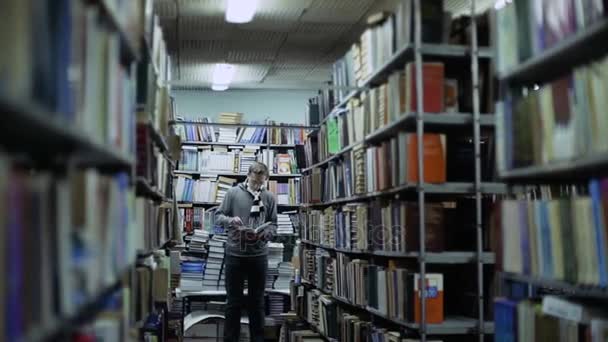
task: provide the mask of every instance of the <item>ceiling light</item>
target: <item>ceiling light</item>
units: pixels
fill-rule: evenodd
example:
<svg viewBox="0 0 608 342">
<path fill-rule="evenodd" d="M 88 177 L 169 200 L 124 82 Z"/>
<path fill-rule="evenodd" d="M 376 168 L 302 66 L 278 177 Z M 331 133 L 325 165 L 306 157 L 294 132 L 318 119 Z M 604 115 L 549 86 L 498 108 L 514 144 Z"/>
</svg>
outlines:
<svg viewBox="0 0 608 342">
<path fill-rule="evenodd" d="M 223 63 L 219 63 L 215 65 L 212 77 L 212 90 L 222 91 L 227 89 L 232 81 L 236 71 L 236 68 L 232 65 Z"/>
<path fill-rule="evenodd" d="M 214 91 L 224 91 L 228 89 L 229 87 L 228 85 L 222 84 L 224 85 L 218 84 L 212 84 L 211 89 Z"/>
<path fill-rule="evenodd" d="M 258 0 L 227 0 L 227 5 L 225 19 L 227 22 L 234 23 L 245 23 L 250 22 L 253 18 L 255 14 Z"/>
</svg>

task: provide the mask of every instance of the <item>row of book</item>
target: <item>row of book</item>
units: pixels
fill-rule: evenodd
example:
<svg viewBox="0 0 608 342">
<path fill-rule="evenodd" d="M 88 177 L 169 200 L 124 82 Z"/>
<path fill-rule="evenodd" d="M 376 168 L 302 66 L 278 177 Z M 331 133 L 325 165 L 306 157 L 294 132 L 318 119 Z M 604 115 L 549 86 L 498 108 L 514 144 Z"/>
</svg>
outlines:
<svg viewBox="0 0 608 342">
<path fill-rule="evenodd" d="M 332 161 L 324 168 L 318 167 L 302 177 L 303 199 L 305 203 L 317 203 L 394 188 L 401 185 L 418 183 L 418 142 L 416 134 L 403 132 L 377 146 L 370 146 L 366 148 L 362 145 L 355 146 L 352 150 L 345 153 L 340 161 Z M 455 138 L 448 144 L 445 135 L 428 133 L 423 135 L 424 153 L 424 182 L 438 184 L 448 182 L 473 182 L 474 173 L 466 172 L 474 164 L 473 141 L 467 138 Z M 485 137 L 481 146 L 482 158 L 482 180 L 486 181 L 494 178 L 492 137 Z"/>
<path fill-rule="evenodd" d="M 227 191 L 237 183 L 236 179 L 222 176 L 211 178 L 201 178 L 196 180 L 189 177 L 180 175 L 176 178 L 176 197 L 179 202 L 192 203 L 216 203 L 220 204 L 223 200 Z M 301 202 L 300 183 L 299 179 L 290 179 L 285 183 L 280 183 L 274 180 L 269 180 L 266 186 L 269 191 L 275 195 L 277 205 L 297 205 Z"/>
<path fill-rule="evenodd" d="M 597 23 L 603 20 L 608 12 L 608 5 L 603 1 L 563 0 L 550 1 L 542 0 L 518 0 L 514 1 L 500 1 L 497 6 L 495 31 L 497 51 L 497 67 L 500 73 L 508 71 L 520 63 L 545 51 L 555 46 L 562 41 L 580 32 L 590 29 Z"/>
<path fill-rule="evenodd" d="M 188 176 L 181 175 L 176 177 L 175 186 L 175 192 L 177 201 L 189 203 L 203 202 L 208 203 L 216 202 L 218 204 L 222 202 L 228 190 L 237 182 L 236 179 L 220 176 L 212 178 L 203 178 L 196 180 Z"/>
<path fill-rule="evenodd" d="M 608 251 L 607 233 L 608 211 L 608 181 L 591 180 L 588 189 L 583 188 L 584 193 L 565 195 L 550 196 L 551 192 L 546 190 L 540 198 L 529 197 L 521 200 L 502 200 L 500 211 L 502 230 L 502 259 L 504 271 L 535 276 L 550 279 L 559 279 L 573 283 L 604 286 L 608 285 L 608 269 L 607 265 Z"/>
<path fill-rule="evenodd" d="M 178 168 L 181 171 L 198 172 L 205 174 L 230 173 L 236 173 L 247 174 L 251 165 L 255 162 L 262 162 L 268 166 L 270 173 L 283 175 L 296 174 L 299 170 L 299 162 L 303 160 L 303 149 L 299 148 L 293 149 L 289 149 L 283 153 L 279 153 L 275 150 L 263 149 L 258 146 L 243 145 L 245 146 L 230 146 L 226 147 L 218 146 L 182 146 L 182 150 L 181 157 Z"/>
<path fill-rule="evenodd" d="M 584 341 L 597 342 L 604 341 L 608 335 L 608 326 L 607 315 L 605 307 L 591 301 L 582 301 L 574 299 L 568 299 L 555 296 L 544 296 L 542 300 L 530 299 L 519 301 L 512 300 L 505 298 L 497 298 L 494 303 L 495 333 L 495 339 L 502 341 L 557 341 L 561 340 L 570 341 Z"/>
<path fill-rule="evenodd" d="M 172 172 L 173 168 L 172 164 L 166 155 L 165 156 L 156 143 L 154 143 L 152 135 L 152 128 L 149 124 L 139 123 L 137 125 L 136 175 L 143 178 L 152 188 L 156 189 L 164 196 L 169 199 L 173 199 L 173 179 Z"/>
<path fill-rule="evenodd" d="M 313 210 L 305 212 L 303 216 L 304 228 L 304 238 L 309 238 L 323 245 L 332 247 L 364 251 L 370 250 L 379 251 L 401 252 L 405 253 L 419 250 L 419 241 L 418 206 L 416 202 L 394 200 L 386 203 L 375 201 L 369 204 L 358 203 L 347 205 L 338 210 L 329 207 L 323 211 Z M 446 249 L 446 237 L 444 204 L 438 203 L 429 203 L 425 205 L 426 247 L 427 251 L 439 252 Z"/>
<path fill-rule="evenodd" d="M 338 302 L 331 296 L 323 293 L 315 289 L 307 289 L 303 288 L 297 302 L 298 310 L 301 316 L 323 336 L 319 341 L 327 340 L 327 338 L 343 341 L 366 341 L 389 342 L 412 342 L 421 341 L 413 334 L 409 334 L 398 330 L 388 329 L 383 326 L 377 326 L 368 319 L 359 316 L 351 310 L 342 308 Z M 301 335 L 310 337 L 310 341 L 317 341 L 318 334 L 310 331 L 300 333 Z M 432 339 L 428 342 L 441 342 L 440 340 Z"/>
<path fill-rule="evenodd" d="M 210 208 L 196 207 L 187 207 L 185 208 L 180 208 L 178 212 L 178 230 L 187 234 L 192 234 L 198 231 L 204 231 L 207 235 L 218 234 L 224 234 L 224 227 L 215 224 L 215 212 L 217 211 L 217 207 Z"/>
<path fill-rule="evenodd" d="M 350 203 L 341 207 L 321 210 L 307 210 L 301 212 L 302 232 L 303 239 L 329 247 L 357 251 L 379 251 L 409 253 L 419 251 L 419 210 L 417 201 L 395 200 L 377 200 L 367 203 Z M 447 202 L 425 204 L 425 245 L 427 251 L 433 252 L 473 250 L 475 246 L 475 223 L 474 219 L 475 205 L 474 200 L 462 198 Z M 487 214 L 482 216 L 482 224 L 489 224 L 489 213 L 493 204 L 489 198 L 482 202 L 482 209 Z M 490 232 L 484 235 L 484 248 L 489 248 Z"/>
<path fill-rule="evenodd" d="M 135 215 L 133 211 L 135 195 L 128 185 L 128 175 L 103 176 L 92 170 L 81 170 L 68 173 L 65 178 L 55 177 L 49 173 L 34 173 L 19 169 L 3 156 L 0 160 L 0 190 L 1 195 L 0 233 L 5 257 L 0 258 L 0 272 L 11 277 L 12 281 L 0 285 L 3 311 L 0 315 L 0 324 L 6 324 L 1 330 L 8 340 L 19 340 L 34 329 L 48 326 L 56 319 L 75 314 L 82 306 L 119 278 L 125 270 L 135 262 L 137 247 L 143 237 L 136 227 Z M 51 283 L 48 279 L 57 279 Z"/>
<path fill-rule="evenodd" d="M 420 303 L 419 274 L 390 264 L 386 267 L 370 264 L 368 260 L 354 259 L 338 252 L 336 258 L 332 260 L 334 264 L 336 285 L 333 294 L 350 302 L 362 306 L 369 306 L 385 316 L 403 321 L 420 322 L 421 318 L 420 309 Z M 432 324 L 442 323 L 444 319 L 444 296 L 443 275 L 438 273 L 426 273 L 427 307 L 426 322 Z"/>
<path fill-rule="evenodd" d="M 604 59 L 579 68 L 561 78 L 529 90 L 525 96 L 513 98 L 506 98 L 498 108 L 497 126 L 498 148 L 497 154 L 498 166 L 500 170 L 547 164 L 558 161 L 567 161 L 608 152 L 608 116 L 604 113 L 608 105 L 608 99 L 605 95 L 608 88 L 608 57 Z"/>
<path fill-rule="evenodd" d="M 380 13 L 369 16 L 367 22 L 370 27 L 362 34 L 360 40 L 351 47 L 344 57 L 334 64 L 333 75 L 332 79 L 335 84 L 342 87 L 361 87 L 368 78 L 385 63 L 400 49 L 413 42 L 413 25 L 414 18 L 413 1 L 403 0 L 399 5 L 394 14 Z M 446 42 L 449 31 L 449 25 L 446 25 L 444 17 L 450 15 L 444 11 L 442 0 L 426 1 L 421 8 L 422 26 L 422 40 L 427 43 L 437 43 Z M 339 101 L 348 94 L 348 90 L 337 91 L 337 97 Z"/>
<path fill-rule="evenodd" d="M 135 110 L 135 79 L 129 75 L 129 70 L 121 64 L 120 37 L 102 22 L 110 20 L 97 4 L 89 6 L 86 2 L 65 0 L 57 1 L 25 1 L 9 0 L 2 3 L 2 31 L 7 33 L 0 36 L 0 41 L 6 46 L 11 46 L 11 50 L 0 58 L 0 88 L 5 96 L 25 100 L 31 99 L 70 126 L 77 128 L 93 141 L 110 145 L 125 154 L 132 155 L 135 148 L 134 140 L 131 134 L 134 128 Z M 136 5 L 125 5 L 125 14 L 139 15 Z"/>
<path fill-rule="evenodd" d="M 135 248 L 139 251 L 147 252 L 160 248 L 166 243 L 176 236 L 180 236 L 181 232 L 175 230 L 178 228 L 173 224 L 174 220 L 174 212 L 170 203 L 162 204 L 158 204 L 146 198 L 137 197 L 135 201 L 135 206 L 134 210 L 136 235 L 138 238 L 134 240 Z"/>
<path fill-rule="evenodd" d="M 289 124 L 277 124 L 286 126 L 285 128 L 263 127 L 224 127 L 220 126 L 216 128 L 209 124 L 214 122 L 211 118 L 200 118 L 181 123 L 179 121 L 174 125 L 175 133 L 181 138 L 183 142 L 213 142 L 241 144 L 261 144 L 290 145 L 298 145 L 303 143 L 305 134 L 304 130 L 300 128 L 289 128 Z M 257 125 L 278 125 L 273 121 L 268 121 L 264 122 L 251 122 L 248 124 Z M 240 119 L 232 121 L 218 120 L 218 123 L 222 123 L 241 124 Z M 219 116 L 227 114 L 223 113 Z"/>
</svg>

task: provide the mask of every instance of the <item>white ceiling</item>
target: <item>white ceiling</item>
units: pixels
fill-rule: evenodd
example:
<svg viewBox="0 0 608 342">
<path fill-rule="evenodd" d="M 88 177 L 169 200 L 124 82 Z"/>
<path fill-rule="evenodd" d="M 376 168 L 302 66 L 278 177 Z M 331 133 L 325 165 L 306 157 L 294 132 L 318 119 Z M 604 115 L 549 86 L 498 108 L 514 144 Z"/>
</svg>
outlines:
<svg viewBox="0 0 608 342">
<path fill-rule="evenodd" d="M 205 87 L 210 84 L 214 64 L 220 62 L 233 63 L 238 67 L 232 88 L 302 88 L 313 89 L 318 88 L 330 78 L 331 66 L 361 34 L 365 27 L 365 20 L 371 14 L 381 11 L 392 11 L 400 0 L 260 0 L 254 21 L 244 24 L 231 24 L 224 21 L 225 0 L 155 0 L 155 11 L 159 15 L 168 47 L 172 56 L 174 84 Z M 446 0 L 445 9 L 456 14 L 470 11 L 470 0 Z M 480 8 L 486 9 L 495 0 L 476 0 Z"/>
</svg>

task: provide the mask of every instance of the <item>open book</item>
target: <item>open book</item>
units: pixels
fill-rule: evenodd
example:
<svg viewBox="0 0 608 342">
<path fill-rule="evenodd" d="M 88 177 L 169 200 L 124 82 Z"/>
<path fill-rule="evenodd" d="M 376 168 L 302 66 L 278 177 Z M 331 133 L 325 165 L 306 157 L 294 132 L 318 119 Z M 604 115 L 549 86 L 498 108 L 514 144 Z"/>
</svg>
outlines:
<svg viewBox="0 0 608 342">
<path fill-rule="evenodd" d="M 245 226 L 239 228 L 240 231 L 252 231 L 257 235 L 264 232 L 264 230 L 268 228 L 268 227 L 274 223 L 271 222 L 267 222 L 259 226 L 254 229 L 249 227 L 245 227 Z"/>
</svg>

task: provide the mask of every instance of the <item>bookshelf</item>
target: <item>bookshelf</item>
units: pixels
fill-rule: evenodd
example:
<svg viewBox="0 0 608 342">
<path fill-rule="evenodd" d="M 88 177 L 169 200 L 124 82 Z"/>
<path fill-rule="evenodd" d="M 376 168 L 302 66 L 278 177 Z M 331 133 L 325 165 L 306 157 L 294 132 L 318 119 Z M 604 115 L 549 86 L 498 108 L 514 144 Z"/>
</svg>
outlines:
<svg viewBox="0 0 608 342">
<path fill-rule="evenodd" d="M 232 173 L 228 172 L 210 173 L 203 173 L 194 171 L 190 171 L 176 170 L 173 174 L 180 175 L 178 174 L 189 175 L 194 175 L 204 177 L 224 176 L 227 177 L 241 177 L 239 178 L 247 177 L 247 173 Z M 275 174 L 271 173 L 269 176 L 270 179 L 277 178 L 297 178 L 301 177 L 301 174 Z"/>
<path fill-rule="evenodd" d="M 589 27 L 570 36 L 554 46 L 533 57 L 528 59 L 519 65 L 499 75 L 499 79 L 504 82 L 515 84 L 529 84 L 542 83 L 559 77 L 565 71 L 599 58 L 605 55 L 607 51 L 604 43 L 608 38 L 608 20 L 600 20 Z M 572 51 L 578 52 L 574 55 Z"/>
<path fill-rule="evenodd" d="M 396 69 L 415 59 L 415 46 L 411 44 L 402 48 L 393 54 L 391 58 L 376 70 L 373 71 L 369 78 L 366 79 L 359 88 L 365 89 L 378 84 L 386 79 L 388 74 L 392 72 Z M 467 46 L 444 44 L 421 44 L 421 53 L 427 57 L 450 57 L 454 58 L 458 57 L 462 58 L 471 55 L 471 47 Z M 340 102 L 336 104 L 333 110 L 321 121 L 321 125 L 329 119 L 337 109 L 344 108 L 351 99 L 359 95 L 362 90 L 354 90 L 347 94 Z M 478 48 L 477 55 L 481 58 L 491 59 L 493 55 L 492 49 L 487 48 Z"/>
<path fill-rule="evenodd" d="M 590 335 L 593 341 L 599 341 L 608 329 L 599 323 L 605 316 L 605 308 L 596 306 L 608 299 L 606 276 L 606 194 L 604 184 L 608 163 L 601 138 L 606 105 L 603 101 L 607 82 L 608 50 L 604 43 L 608 37 L 608 8 L 604 6 L 588 8 L 570 8 L 561 14 L 562 18 L 577 18 L 556 32 L 544 21 L 534 29 L 542 34 L 536 37 L 523 22 L 528 18 L 515 10 L 512 3 L 496 9 L 496 16 L 502 24 L 497 26 L 496 36 L 505 33 L 507 26 L 522 24 L 517 32 L 503 37 L 515 38 L 518 53 L 505 58 L 498 76 L 501 89 L 496 119 L 498 164 L 500 179 L 508 184 L 508 194 L 496 209 L 498 219 L 495 227 L 501 235 L 496 267 L 500 272 L 499 296 L 494 303 L 495 321 L 499 338 L 536 334 L 536 339 L 546 337 L 552 323 L 567 324 L 573 320 L 574 326 Z M 567 90 L 574 96 L 560 105 L 560 82 L 571 82 Z M 511 220 L 509 213 L 522 215 L 528 209 L 525 215 L 529 222 Z M 508 41 L 497 44 L 497 55 L 508 51 Z M 589 317 L 569 316 L 575 309 L 588 313 Z M 574 148 L 563 150 L 559 140 L 559 135 L 567 138 L 563 141 Z M 567 331 L 554 333 L 555 338 L 565 338 Z M 536 140 L 527 140 L 531 132 L 539 133 Z M 521 110 L 528 105 L 529 110 L 524 117 Z M 536 40 L 540 37 L 546 39 L 540 46 Z M 542 117 L 542 124 L 536 120 Z"/>
<path fill-rule="evenodd" d="M 24 153 L 40 161 L 54 162 L 49 160 L 61 155 L 70 154 L 74 155 L 76 163 L 83 166 L 98 167 L 106 170 L 121 171 L 129 170 L 134 162 L 132 158 L 123 154 L 114 148 L 92 140 L 89 136 L 85 135 L 80 129 L 64 121 L 59 115 L 25 99 L 17 99 L 0 96 L 0 106 L 3 110 L 3 115 L 0 116 L 2 147 L 17 153 Z"/>
<path fill-rule="evenodd" d="M 135 283 L 130 281 L 138 270 L 141 258 L 164 246 L 166 239 L 158 243 L 146 239 L 162 230 L 155 224 L 144 227 L 137 204 L 142 201 L 170 211 L 167 198 L 152 186 L 150 180 L 135 175 L 138 154 L 135 141 L 137 74 L 135 65 L 147 63 L 141 59 L 139 42 L 145 39 L 144 26 L 151 22 L 142 16 L 142 6 L 152 1 L 114 2 L 107 0 L 48 1 L 8 0 L 3 3 L 2 29 L 19 21 L 22 25 L 12 27 L 10 35 L 3 35 L 0 41 L 16 54 L 7 54 L 0 63 L 2 69 L 0 99 L 0 172 L 5 180 L 1 183 L 3 208 L 0 229 L 3 251 L 12 251 L 8 258 L 0 258 L 0 271 L 11 274 L 12 284 L 0 288 L 2 298 L 12 297 L 11 303 L 2 300 L 0 340 L 55 341 L 71 339 L 75 336 L 113 340 L 127 340 L 130 321 L 134 320 L 137 296 L 143 287 L 151 287 L 151 283 Z M 169 149 L 162 132 L 155 131 L 150 142 L 167 157 Z M 36 311 L 36 318 L 25 317 Z M 19 231 L 33 234 L 31 239 Z"/>
<path fill-rule="evenodd" d="M 493 62 L 494 50 L 478 43 L 476 1 L 470 1 L 468 45 L 423 42 L 422 33 L 421 0 L 400 2 L 410 4 L 412 21 L 411 42 L 400 46 L 393 46 L 394 50 L 363 77 L 358 74 L 365 63 L 357 61 L 366 57 L 363 52 L 365 43 L 363 34 L 359 48 L 354 45 L 345 58 L 334 65 L 334 82 L 352 82 L 348 63 L 353 63 L 357 89 L 349 92 L 337 91 L 328 96 L 321 90 L 318 100 L 310 103 L 318 104 L 321 120 L 310 122 L 320 122 L 320 128 L 308 136 L 313 145 L 310 150 L 320 152 L 320 158 L 307 158 L 308 166 L 301 171 L 313 181 L 319 180 L 321 186 L 311 185 L 312 203 L 302 203 L 302 211 L 318 209 L 328 222 L 310 221 L 322 230 L 332 230 L 339 218 L 331 218 L 333 214 L 351 204 L 367 206 L 369 202 L 410 200 L 417 204 L 419 222 L 414 226 L 418 231 L 419 247 L 416 251 L 407 253 L 369 250 L 354 250 L 330 246 L 302 238 L 301 242 L 305 251 L 301 263 L 306 271 L 308 253 L 317 253 L 315 257 L 329 255 L 331 261 L 340 254 L 347 255 L 353 260 L 366 260 L 371 264 L 383 265 L 387 263 L 409 260 L 417 263 L 417 277 L 426 278 L 427 266 L 436 274 L 442 265 L 465 264 L 472 266 L 468 274 L 475 285 L 474 308 L 467 313 L 468 317 L 446 316 L 442 324 L 427 324 L 427 300 L 421 298 L 418 305 L 423 319 L 418 323 L 406 322 L 383 314 L 372 307 L 353 303 L 303 279 L 307 286 L 320 291 L 340 304 L 362 314 L 372 315 L 372 323 L 377 320 L 408 332 L 415 332 L 420 341 L 426 341 L 434 335 L 474 335 L 481 342 L 494 333 L 494 324 L 485 316 L 491 299 L 485 293 L 486 284 L 493 276 L 485 274 L 495 262 L 495 253 L 486 251 L 483 240 L 490 232 L 483 217 L 487 207 L 481 204 L 489 199 L 507 194 L 508 188 L 504 183 L 496 182 L 482 170 L 482 134 L 493 134 L 497 119 L 487 104 L 482 107 L 480 76 L 482 65 L 487 77 L 487 65 Z M 416 140 L 417 175 L 425 175 L 426 162 L 421 157 L 425 152 L 423 140 L 427 133 L 437 133 L 448 135 L 448 145 L 452 135 L 472 136 L 470 171 L 471 181 L 449 180 L 441 182 L 426 182 L 423 176 L 414 181 L 388 181 L 389 186 L 371 186 L 383 190 L 363 191 L 357 186 L 357 151 L 364 151 L 362 160 L 365 165 L 366 148 L 388 144 L 403 132 L 412 132 Z M 474 212 L 470 212 L 474 227 L 470 250 L 433 252 L 425 248 L 427 229 L 425 210 L 427 201 L 449 201 L 459 197 L 472 199 Z M 428 71 L 423 61 L 445 61 L 445 72 L 454 75 L 449 68 L 470 68 L 471 91 L 466 93 L 471 103 L 461 105 L 467 111 L 425 109 L 430 102 L 425 95 L 428 90 L 422 75 Z M 385 123 L 368 125 L 369 102 L 375 103 L 373 89 L 390 86 L 395 74 L 405 68 L 405 83 L 412 81 L 412 86 L 407 86 L 405 102 L 412 105 L 409 111 L 403 111 L 398 104 L 391 108 L 393 99 L 378 100 L 387 102 Z M 392 151 L 376 159 L 377 167 L 391 169 L 395 159 Z M 341 135 L 335 147 L 329 134 L 336 126 Z M 328 188 L 337 187 L 337 197 L 333 193 L 327 198 L 323 196 Z M 335 269 L 333 272 L 328 281 L 335 288 Z M 384 176 L 372 175 L 363 167 L 362 173 L 371 178 Z M 333 177 L 338 177 L 329 185 L 322 183 Z M 347 76 L 342 76 L 341 65 L 345 66 Z M 348 61 L 349 53 L 355 54 L 354 61 Z M 368 215 L 363 218 L 357 216 L 356 220 L 369 220 Z M 458 296 L 459 294 L 446 292 L 445 296 Z M 410 90 L 414 100 L 407 102 Z M 357 128 L 357 124 L 365 126 L 360 133 Z M 377 29 L 386 24 L 378 20 Z M 338 84 L 343 88 L 351 85 Z M 349 187 L 347 181 L 354 184 Z M 335 207 L 335 211 L 326 211 Z"/>
<path fill-rule="evenodd" d="M 416 252 L 403 253 L 399 252 L 383 251 L 369 251 L 355 250 L 343 248 L 337 248 L 306 240 L 301 240 L 302 243 L 324 249 L 330 251 L 341 253 L 354 255 L 367 258 L 376 257 L 382 257 L 392 259 L 420 259 L 420 253 Z M 426 262 L 430 264 L 464 264 L 476 262 L 476 256 L 474 252 L 448 252 L 432 252 L 426 253 Z M 490 252 L 484 252 L 483 261 L 486 264 L 494 264 L 495 260 L 494 253 Z"/>
<path fill-rule="evenodd" d="M 410 330 L 416 331 L 420 331 L 420 324 L 402 321 L 388 316 L 371 307 L 353 303 L 347 299 L 342 297 L 325 291 L 317 287 L 311 283 L 303 280 L 302 283 L 305 287 L 316 289 L 325 295 L 330 297 L 342 306 L 347 307 L 353 310 L 363 312 L 372 316 L 372 321 L 390 322 L 393 325 Z M 479 333 L 477 322 L 473 319 L 464 317 L 447 317 L 442 324 L 429 324 L 427 328 L 428 334 L 433 335 L 467 335 Z M 493 334 L 494 328 L 493 322 L 486 322 L 483 327 L 483 333 L 488 334 Z"/>
</svg>

